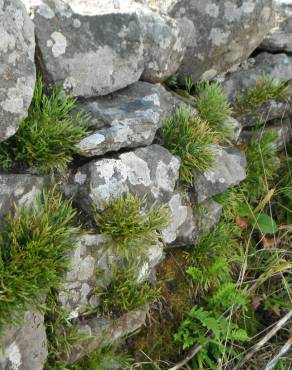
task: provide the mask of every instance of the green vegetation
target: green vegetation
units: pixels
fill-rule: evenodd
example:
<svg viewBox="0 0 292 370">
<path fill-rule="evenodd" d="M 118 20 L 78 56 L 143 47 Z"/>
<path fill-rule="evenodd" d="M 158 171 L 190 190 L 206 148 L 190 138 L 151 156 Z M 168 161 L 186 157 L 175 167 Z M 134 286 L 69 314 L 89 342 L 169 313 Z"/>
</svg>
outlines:
<svg viewBox="0 0 292 370">
<path fill-rule="evenodd" d="M 225 119 L 232 114 L 232 110 L 227 97 L 223 92 L 220 83 L 214 83 L 204 82 L 196 85 L 196 91 L 197 95 L 195 98 L 199 112 L 201 118 L 209 123 L 210 127 L 220 135 L 220 140 L 223 141 L 230 139 L 231 131 L 230 133 L 230 128 L 224 125 Z"/>
<path fill-rule="evenodd" d="M 35 206 L 27 208 L 23 207 L 15 210 L 15 214 L 10 214 L 6 219 L 0 234 L 0 313 L 0 329 L 7 325 L 15 323 L 22 318 L 22 314 L 26 309 L 28 304 L 41 307 L 43 298 L 48 292 L 51 287 L 58 287 L 60 279 L 68 269 L 67 252 L 74 247 L 73 239 L 79 232 L 79 228 L 74 226 L 75 211 L 70 200 L 65 200 L 55 187 L 51 190 L 43 192 L 38 198 Z"/>
<path fill-rule="evenodd" d="M 193 111 L 189 108 L 182 106 L 177 109 L 174 115 L 166 121 L 161 131 L 162 141 L 162 145 L 166 147 L 173 155 L 178 155 L 181 159 L 180 178 L 189 185 L 192 185 L 193 171 L 204 171 L 210 168 L 214 161 L 214 156 L 211 145 L 218 142 L 217 134 L 211 129 L 208 123 L 193 113 Z"/>
<path fill-rule="evenodd" d="M 126 256 L 135 256 L 143 254 L 149 245 L 157 241 L 161 230 L 167 226 L 168 222 L 168 212 L 167 208 L 154 205 L 150 207 L 147 206 L 146 196 L 140 199 L 137 195 L 129 193 L 125 195 L 121 194 L 116 197 L 112 196 L 105 202 L 103 211 L 94 210 L 94 219 L 102 234 L 110 237 L 112 241 L 109 245 L 116 251 L 121 253 Z"/>
<path fill-rule="evenodd" d="M 47 173 L 55 169 L 64 170 L 69 162 L 72 160 L 72 156 L 79 152 L 75 146 L 86 134 L 86 116 L 81 114 L 72 115 L 71 112 L 75 105 L 76 100 L 68 96 L 59 88 L 54 88 L 50 96 L 45 94 L 43 83 L 40 76 L 37 81 L 31 106 L 29 110 L 28 117 L 21 121 L 19 129 L 15 135 L 0 144 L 0 162 L 5 169 L 8 169 L 16 164 L 20 166 L 30 167 L 41 173 Z"/>
<path fill-rule="evenodd" d="M 259 107 L 270 100 L 283 101 L 288 101 L 289 95 L 291 92 L 287 85 L 286 81 L 278 82 L 274 80 L 271 76 L 263 75 L 255 82 L 254 86 L 247 87 L 243 92 L 237 95 L 236 100 L 235 107 L 236 111 L 243 114 L 251 111 Z"/>
<path fill-rule="evenodd" d="M 139 264 L 137 263 L 132 266 L 127 266 L 121 262 L 114 264 L 113 268 L 114 270 L 112 274 L 110 283 L 106 287 L 101 289 L 97 286 L 97 295 L 101 297 L 101 305 L 99 308 L 104 315 L 109 316 L 118 316 L 122 314 L 138 308 L 146 304 L 157 301 L 160 298 L 159 291 L 155 288 L 147 281 L 139 282 Z"/>
</svg>

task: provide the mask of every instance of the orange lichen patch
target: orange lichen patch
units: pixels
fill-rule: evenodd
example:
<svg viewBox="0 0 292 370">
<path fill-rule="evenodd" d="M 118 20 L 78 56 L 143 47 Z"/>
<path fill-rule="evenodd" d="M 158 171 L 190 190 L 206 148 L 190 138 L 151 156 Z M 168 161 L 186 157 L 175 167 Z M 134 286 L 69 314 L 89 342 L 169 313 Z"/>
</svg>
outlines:
<svg viewBox="0 0 292 370">
<path fill-rule="evenodd" d="M 155 363 L 159 364 L 161 361 L 176 362 L 180 357 L 181 350 L 178 344 L 174 342 L 173 335 L 176 331 L 184 316 L 185 311 L 189 310 L 193 304 L 193 294 L 191 286 L 191 282 L 185 272 L 187 266 L 187 262 L 184 255 L 186 253 L 181 249 L 177 249 L 169 252 L 166 258 L 160 265 L 157 271 L 157 285 L 160 289 L 162 297 L 160 303 L 151 307 L 148 322 L 138 335 L 128 340 L 128 344 L 131 352 L 136 361 L 145 361 L 146 358 L 143 352 Z"/>
</svg>

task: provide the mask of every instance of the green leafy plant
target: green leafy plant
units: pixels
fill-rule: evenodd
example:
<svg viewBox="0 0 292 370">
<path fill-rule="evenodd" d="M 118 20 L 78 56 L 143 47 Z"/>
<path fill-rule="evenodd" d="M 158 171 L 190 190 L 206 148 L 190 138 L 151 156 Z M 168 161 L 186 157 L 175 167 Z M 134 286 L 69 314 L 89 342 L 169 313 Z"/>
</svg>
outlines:
<svg viewBox="0 0 292 370">
<path fill-rule="evenodd" d="M 101 299 L 101 306 L 100 308 L 103 314 L 110 316 L 114 315 L 118 316 L 122 314 L 138 308 L 146 304 L 154 302 L 160 298 L 159 291 L 155 288 L 147 281 L 139 281 L 139 265 L 137 264 L 128 266 L 122 263 L 117 263 L 113 265 L 114 270 L 111 277 L 110 283 L 106 285 L 105 289 L 98 287 L 96 289 L 96 293 Z"/>
<path fill-rule="evenodd" d="M 178 155 L 181 159 L 180 175 L 181 179 L 189 185 L 192 185 L 193 171 L 204 171 L 210 168 L 214 162 L 214 154 L 212 148 L 212 144 L 218 143 L 218 138 L 215 132 L 210 127 L 208 123 L 193 113 L 191 109 L 184 106 L 177 108 L 175 113 L 171 118 L 167 119 L 161 131 L 162 143 L 173 155 Z"/>
<path fill-rule="evenodd" d="M 219 359 L 226 361 L 230 350 L 234 355 L 234 352 L 228 343 L 233 341 L 242 342 L 248 341 L 248 336 L 245 330 L 241 328 L 236 324 L 227 319 L 214 310 L 210 311 L 206 310 L 202 307 L 194 306 L 187 314 L 187 318 L 182 323 L 174 337 L 175 341 L 182 343 L 184 348 L 188 348 L 196 344 L 202 346 L 202 348 L 196 358 L 195 364 L 197 369 L 203 369 L 208 368 L 213 369 L 217 369 Z"/>
<path fill-rule="evenodd" d="M 147 206 L 146 196 L 142 198 L 129 193 L 116 196 L 112 196 L 105 202 L 103 211 L 94 210 L 94 219 L 102 234 L 110 237 L 112 241 L 110 244 L 111 247 L 127 256 L 135 256 L 144 252 L 149 245 L 156 242 L 159 236 L 160 231 L 167 226 L 169 218 L 169 213 L 167 208 L 154 205 L 150 207 Z"/>
<path fill-rule="evenodd" d="M 79 152 L 75 146 L 86 134 L 87 130 L 86 126 L 87 118 L 84 114 L 71 114 L 72 109 L 75 107 L 76 99 L 66 96 L 60 88 L 54 88 L 52 92 L 49 96 L 45 94 L 42 80 L 39 76 L 37 80 L 32 103 L 29 109 L 28 117 L 21 121 L 19 129 L 16 134 L 4 142 L 0 143 L 0 162 L 6 170 L 16 164 L 23 166 L 30 167 L 42 173 L 47 173 L 55 169 L 65 169 L 68 163 L 72 160 L 72 156 Z"/>
<path fill-rule="evenodd" d="M 35 205 L 28 208 L 23 207 L 15 210 L 15 214 L 10 214 L 3 223 L 0 237 L 0 329 L 7 325 L 15 323 L 19 321 L 28 304 L 35 306 L 42 307 L 42 299 L 51 287 L 58 287 L 60 279 L 68 269 L 68 261 L 66 257 L 67 252 L 74 248 L 74 239 L 80 232 L 79 228 L 74 226 L 74 221 L 76 213 L 72 206 L 71 200 L 65 200 L 55 186 L 52 190 L 44 191 L 38 197 Z"/>
<path fill-rule="evenodd" d="M 232 110 L 227 97 L 224 93 L 220 84 L 218 83 L 213 83 L 206 82 L 197 84 L 196 88 L 197 94 L 196 98 L 195 98 L 199 113 L 202 119 L 208 122 L 212 129 L 219 133 L 221 140 L 226 140 L 230 139 L 231 134 L 230 129 L 226 126 L 224 124 L 225 119 L 232 114 Z"/>
<path fill-rule="evenodd" d="M 283 101 L 288 101 L 289 95 L 291 92 L 286 82 L 286 81 L 277 82 L 273 77 L 267 75 L 263 75 L 255 82 L 254 86 L 247 87 L 242 93 L 238 94 L 236 98 L 235 109 L 240 113 L 247 113 L 267 102 L 270 100 Z"/>
</svg>

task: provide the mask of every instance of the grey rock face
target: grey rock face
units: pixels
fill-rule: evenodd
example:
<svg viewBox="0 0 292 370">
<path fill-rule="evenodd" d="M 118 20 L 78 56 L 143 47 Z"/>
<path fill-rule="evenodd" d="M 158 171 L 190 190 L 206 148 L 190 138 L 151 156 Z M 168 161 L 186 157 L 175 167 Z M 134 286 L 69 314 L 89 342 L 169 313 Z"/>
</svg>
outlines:
<svg viewBox="0 0 292 370">
<path fill-rule="evenodd" d="M 153 82 L 163 80 L 176 71 L 181 61 L 184 52 L 183 39 L 175 21 L 166 16 L 160 15 L 133 1 L 119 2 L 90 2 L 79 0 L 62 2 L 62 0 L 41 0 L 36 6 L 32 0 L 24 0 L 29 8 L 32 3 L 32 11 L 36 28 L 37 41 L 40 51 L 40 58 L 49 79 L 71 91 L 78 96 L 90 96 L 105 95 L 125 87 L 139 80 L 143 72 L 145 78 Z"/>
<path fill-rule="evenodd" d="M 201 79 L 210 79 L 214 77 L 218 74 L 227 70 L 234 65 L 239 63 L 246 59 L 251 53 L 261 42 L 267 32 L 271 29 L 274 18 L 274 11 L 273 0 L 245 0 L 241 1 L 231 0 L 199 0 L 195 1 L 185 0 L 145 0 L 150 6 L 163 11 L 178 21 L 187 41 L 187 49 L 181 66 L 179 69 L 179 74 L 182 79 L 191 76 L 194 81 Z"/>
<path fill-rule="evenodd" d="M 43 186 L 43 178 L 35 176 L 28 175 L 0 174 L 0 220 L 10 211 L 14 204 L 19 207 L 23 205 L 30 206 L 36 197 L 40 192 Z"/>
<path fill-rule="evenodd" d="M 35 75 L 34 54 L 35 48 L 34 27 L 32 22 L 29 18 L 23 5 L 20 0 L 0 0 L 0 82 L 0 142 L 12 136 L 17 130 L 21 119 L 25 117 L 33 95 L 35 80 Z"/>
<path fill-rule="evenodd" d="M 244 143 L 248 143 L 252 140 L 261 139 L 264 132 L 269 132 L 275 134 L 275 141 L 274 143 L 278 151 L 285 149 L 285 147 L 289 142 L 292 138 L 292 127 L 290 119 L 288 118 L 282 120 L 275 120 L 272 124 L 266 125 L 260 129 L 255 131 L 256 130 L 244 130 L 241 135 L 240 142 Z"/>
<path fill-rule="evenodd" d="M 240 122 L 233 117 L 229 116 L 230 117 L 227 117 L 223 123 L 223 127 L 225 127 L 230 133 L 230 139 L 233 143 L 237 143 L 239 139 L 242 129 L 242 122 Z"/>
<path fill-rule="evenodd" d="M 120 150 L 122 148 L 132 148 L 151 144 L 158 128 L 162 126 L 166 118 L 171 115 L 174 109 L 177 105 L 181 104 L 179 100 L 175 98 L 160 85 L 155 85 L 144 82 L 137 82 L 124 89 L 105 97 L 100 97 L 90 101 L 82 102 L 77 106 L 77 110 L 90 114 L 89 125 L 97 130 L 82 140 L 77 145 L 81 155 L 88 157 L 93 156 L 102 155 L 108 152 Z"/>
<path fill-rule="evenodd" d="M 77 345 L 72 348 L 70 355 L 64 358 L 68 363 L 72 363 L 93 351 L 102 345 L 112 344 L 117 340 L 133 332 L 142 326 L 145 322 L 148 309 L 147 307 L 128 312 L 119 318 L 110 320 L 103 317 L 92 318 L 82 321 L 78 332 L 87 335 L 91 338 L 81 343 L 77 343 Z"/>
<path fill-rule="evenodd" d="M 163 204 L 169 201 L 173 193 L 176 182 L 179 176 L 179 172 L 180 160 L 170 154 L 168 150 L 158 145 L 152 145 L 145 148 L 137 149 L 134 151 L 120 154 L 117 159 L 111 158 L 106 158 L 93 161 L 79 168 L 75 175 L 70 178 L 69 190 L 73 195 L 77 203 L 87 212 L 91 212 L 91 208 L 93 203 L 98 209 L 102 209 L 104 201 L 109 198 L 110 194 L 116 195 L 120 193 L 129 191 L 137 194 L 142 197 L 147 193 L 147 201 L 151 204 L 156 201 L 159 204 Z"/>
<path fill-rule="evenodd" d="M 265 75 L 271 76 L 278 82 L 285 80 L 290 81 L 292 78 L 292 57 L 290 57 L 285 54 L 272 54 L 264 52 L 257 55 L 254 59 L 250 59 L 247 68 L 240 68 L 236 71 L 228 74 L 222 84 L 224 91 L 233 102 L 237 94 L 242 92 L 246 88 L 254 85 L 258 79 Z"/>
<path fill-rule="evenodd" d="M 244 153 L 235 148 L 223 148 L 218 146 L 214 147 L 216 162 L 211 169 L 203 173 L 194 173 L 193 188 L 197 201 L 200 203 L 225 190 L 229 187 L 239 184 L 246 176 L 246 162 Z"/>
<path fill-rule="evenodd" d="M 43 314 L 30 310 L 25 313 L 23 324 L 17 327 L 13 327 L 8 329 L 2 334 L 0 343 L 3 347 L 3 351 L 0 352 L 0 370 L 42 370 L 48 353 L 47 348 L 47 342 Z"/>
<path fill-rule="evenodd" d="M 155 144 L 144 148 L 138 149 L 132 152 L 120 154 L 117 159 L 109 158 L 97 160 L 91 162 L 79 168 L 76 174 L 71 176 L 69 186 L 67 191 L 73 195 L 77 203 L 87 212 L 91 212 L 93 203 L 98 209 L 102 209 L 104 201 L 109 198 L 110 194 L 116 195 L 121 192 L 131 192 L 136 194 L 142 198 L 147 193 L 147 202 L 151 205 L 155 202 L 158 204 L 164 204 L 168 206 L 170 211 L 170 222 L 167 228 L 163 231 L 162 235 L 164 242 L 175 246 L 180 245 L 187 245 L 193 243 L 196 238 L 197 227 L 195 223 L 192 209 L 189 203 L 182 197 L 180 193 L 175 192 L 175 185 L 179 175 L 180 162 L 178 158 L 171 155 L 167 149 Z"/>
<path fill-rule="evenodd" d="M 102 290 L 110 283 L 114 269 L 114 263 L 119 263 L 121 257 L 112 249 L 107 248 L 109 240 L 101 235 L 89 234 L 84 234 L 78 239 L 76 247 L 74 251 L 70 252 L 69 256 L 71 263 L 70 271 L 66 274 L 63 284 L 64 289 L 59 292 L 59 299 L 60 303 L 68 312 L 68 319 L 76 318 L 86 311 L 90 308 L 96 308 L 99 304 L 99 300 L 94 291 L 98 285 Z M 158 243 L 157 245 L 151 245 L 145 252 L 143 263 L 137 256 L 137 283 L 141 282 L 149 278 L 154 268 L 164 257 L 162 244 Z"/>
<path fill-rule="evenodd" d="M 265 50 L 272 52 L 292 52 L 292 40 L 291 36 L 292 32 L 292 3 L 286 3 L 281 1 L 277 1 L 276 14 L 276 26 L 268 33 L 263 41 L 259 47 Z"/>
</svg>

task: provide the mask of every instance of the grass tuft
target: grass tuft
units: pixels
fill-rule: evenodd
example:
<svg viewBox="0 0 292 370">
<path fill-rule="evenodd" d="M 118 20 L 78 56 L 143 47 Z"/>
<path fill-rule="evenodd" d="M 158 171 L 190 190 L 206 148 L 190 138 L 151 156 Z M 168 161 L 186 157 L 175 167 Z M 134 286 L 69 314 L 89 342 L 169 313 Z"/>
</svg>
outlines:
<svg viewBox="0 0 292 370">
<path fill-rule="evenodd" d="M 178 155 L 181 159 L 180 178 L 189 185 L 192 185 L 193 178 L 193 171 L 198 171 L 203 172 L 210 168 L 214 162 L 214 156 L 211 145 L 218 142 L 217 134 L 213 131 L 207 122 L 203 120 L 198 116 L 194 114 L 192 110 L 184 106 L 178 108 L 173 116 L 166 121 L 161 131 L 162 137 L 162 145 L 166 147 L 173 155 Z"/>
<path fill-rule="evenodd" d="M 111 281 L 110 282 L 105 289 L 97 288 L 97 295 L 101 297 L 101 304 L 100 309 L 105 316 L 119 316 L 122 314 L 138 308 L 146 304 L 155 302 L 155 301 L 159 300 L 160 295 L 159 290 L 154 287 L 147 281 L 138 282 L 139 266 L 135 265 L 131 266 L 126 266 L 115 263 Z"/>
<path fill-rule="evenodd" d="M 203 120 L 207 121 L 213 130 L 217 132 L 220 136 L 220 140 L 226 140 L 230 139 L 231 133 L 229 128 L 223 125 L 226 118 L 232 114 L 232 110 L 227 97 L 224 93 L 220 84 L 218 83 L 209 83 L 208 81 L 196 85 L 197 95 L 195 99 L 199 112 L 200 116 Z"/>
<path fill-rule="evenodd" d="M 287 101 L 291 92 L 287 85 L 286 81 L 276 82 L 272 76 L 263 75 L 256 81 L 255 85 L 247 88 L 241 93 L 237 95 L 236 99 L 235 106 L 236 111 L 242 114 L 247 113 L 267 102 L 270 100 L 283 101 Z"/>
<path fill-rule="evenodd" d="M 28 304 L 39 307 L 42 305 L 42 300 L 51 287 L 58 288 L 60 279 L 68 269 L 68 261 L 65 256 L 74 246 L 72 240 L 79 232 L 79 228 L 72 226 L 76 213 L 70 200 L 64 200 L 61 193 L 55 188 L 44 192 L 37 198 L 36 205 L 29 208 L 17 208 L 14 215 L 10 214 L 5 221 L 0 236 L 0 330 L 7 325 L 17 323 L 26 309 Z"/>
<path fill-rule="evenodd" d="M 4 142 L 0 143 L 0 162 L 6 170 L 17 164 L 21 166 L 30 167 L 41 173 L 47 173 L 55 169 L 64 170 L 71 160 L 73 155 L 79 152 L 75 146 L 86 134 L 86 125 L 87 117 L 83 114 L 71 115 L 71 111 L 75 106 L 76 100 L 68 96 L 59 88 L 54 88 L 50 96 L 45 94 L 42 80 L 39 76 L 37 80 L 32 103 L 29 109 L 28 117 L 22 120 L 16 134 Z"/>
<path fill-rule="evenodd" d="M 109 236 L 112 240 L 111 246 L 118 252 L 122 253 L 125 256 L 136 256 L 143 253 L 147 247 L 158 240 L 159 232 L 167 226 L 169 217 L 168 211 L 166 207 L 159 207 L 155 205 L 147 207 L 146 196 L 141 198 L 128 192 L 126 195 L 121 194 L 116 197 L 112 196 L 105 202 L 103 211 L 94 210 L 94 219 L 102 234 Z"/>
</svg>

